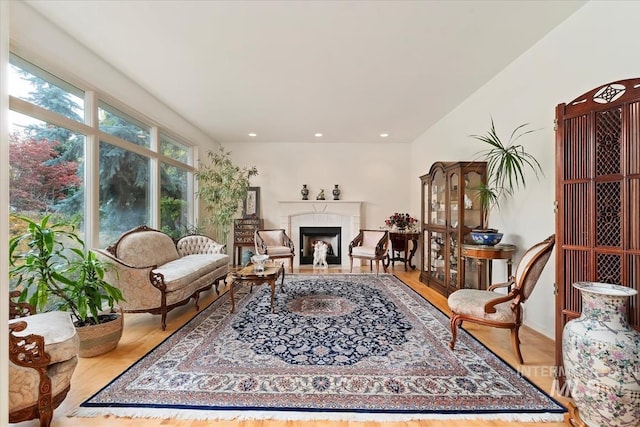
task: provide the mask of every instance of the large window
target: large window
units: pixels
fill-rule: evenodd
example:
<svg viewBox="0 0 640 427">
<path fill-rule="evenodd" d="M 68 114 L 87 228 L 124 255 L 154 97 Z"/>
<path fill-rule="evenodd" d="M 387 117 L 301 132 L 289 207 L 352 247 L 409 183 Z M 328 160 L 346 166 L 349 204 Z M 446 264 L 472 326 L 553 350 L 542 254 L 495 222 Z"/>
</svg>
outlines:
<svg viewBox="0 0 640 427">
<path fill-rule="evenodd" d="M 139 225 L 150 223 L 149 176 L 149 159 L 143 156 L 101 141 L 100 146 L 100 199 L 100 246 L 103 247 L 115 241 L 120 234 Z"/>
<path fill-rule="evenodd" d="M 190 152 L 189 147 L 164 134 L 160 133 L 160 153 L 166 156 L 181 162 L 188 163 L 190 160 L 189 156 Z"/>
<path fill-rule="evenodd" d="M 12 54 L 9 84 L 11 116 L 10 131 L 10 206 L 12 213 L 38 219 L 45 214 L 53 214 L 63 220 L 77 223 L 89 246 L 104 247 L 114 242 L 121 233 L 142 224 L 161 229 L 175 237 L 186 234 L 194 223 L 193 148 L 171 132 L 139 114 L 127 113 L 130 109 L 113 101 L 104 102 L 96 91 L 77 87 Z M 96 128 L 85 117 L 98 117 Z M 96 106 L 93 112 L 86 110 L 92 105 Z M 98 162 L 84 161 L 96 157 Z M 92 189 L 97 189 L 99 194 L 93 194 Z"/>
<path fill-rule="evenodd" d="M 160 221 L 162 231 L 174 237 L 178 237 L 185 234 L 185 231 L 192 231 L 193 224 L 189 220 L 189 195 L 188 174 L 184 170 L 162 162 L 161 167 L 161 188 Z"/>
<path fill-rule="evenodd" d="M 100 106 L 98 110 L 99 114 L 99 129 L 104 132 L 122 139 L 129 142 L 146 147 L 150 147 L 150 127 L 147 126 L 101 101 Z"/>
<path fill-rule="evenodd" d="M 60 219 L 78 224 L 82 233 L 84 213 L 83 181 L 85 136 L 64 128 L 12 111 L 9 115 L 10 119 L 9 127 L 10 195 L 10 207 L 11 213 L 40 220 L 45 214 L 56 214 L 56 219 Z M 15 230 L 16 233 L 24 230 Z"/>
</svg>

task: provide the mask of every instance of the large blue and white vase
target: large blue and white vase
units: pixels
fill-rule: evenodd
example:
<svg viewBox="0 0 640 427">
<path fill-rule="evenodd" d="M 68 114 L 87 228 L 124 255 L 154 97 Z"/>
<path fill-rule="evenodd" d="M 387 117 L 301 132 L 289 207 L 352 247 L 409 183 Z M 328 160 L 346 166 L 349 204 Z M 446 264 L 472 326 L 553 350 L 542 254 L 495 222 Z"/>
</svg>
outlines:
<svg viewBox="0 0 640 427">
<path fill-rule="evenodd" d="M 564 368 L 568 387 L 579 413 L 580 418 L 590 427 L 603 426 L 616 427 L 621 426 L 640 427 L 640 333 L 629 326 L 627 318 L 627 306 L 629 298 L 639 293 L 635 290 L 624 286 L 594 282 L 579 282 L 572 285 L 581 292 L 582 304 L 582 312 L 580 317 L 567 323 L 563 331 L 562 344 Z"/>
</svg>

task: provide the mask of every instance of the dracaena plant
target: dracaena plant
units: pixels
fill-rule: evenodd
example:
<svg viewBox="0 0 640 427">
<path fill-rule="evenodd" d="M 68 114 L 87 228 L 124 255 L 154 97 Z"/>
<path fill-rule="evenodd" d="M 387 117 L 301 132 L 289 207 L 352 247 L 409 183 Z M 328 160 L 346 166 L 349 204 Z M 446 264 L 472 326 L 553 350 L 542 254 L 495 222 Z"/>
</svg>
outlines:
<svg viewBox="0 0 640 427">
<path fill-rule="evenodd" d="M 13 216 L 27 225 L 25 232 L 10 239 L 9 249 L 10 277 L 13 286 L 21 290 L 20 301 L 26 301 L 40 311 L 51 309 L 58 309 L 68 311 L 72 314 L 76 326 L 101 323 L 100 312 L 108 307 L 112 310 L 116 302 L 124 300 L 121 291 L 104 280 L 105 270 L 110 267 L 98 259 L 94 252 L 86 250 L 84 242 L 77 233 L 74 224 L 66 222 L 51 222 L 51 215 L 45 215 L 39 222 L 23 216 Z"/>
<path fill-rule="evenodd" d="M 487 163 L 487 184 L 481 184 L 477 189 L 479 199 L 485 216 L 483 223 L 488 227 L 488 217 L 490 210 L 494 207 L 499 208 L 501 202 L 513 196 L 516 190 L 526 188 L 525 174 L 527 170 L 532 170 L 537 180 L 543 172 L 538 160 L 532 155 L 526 152 L 524 146 L 517 141 L 522 137 L 539 129 L 525 129 L 530 125 L 527 123 L 521 124 L 514 129 L 505 144 L 498 135 L 492 118 L 489 131 L 483 135 L 470 135 L 471 137 L 488 145 L 489 147 L 477 153 L 479 157 Z"/>
</svg>

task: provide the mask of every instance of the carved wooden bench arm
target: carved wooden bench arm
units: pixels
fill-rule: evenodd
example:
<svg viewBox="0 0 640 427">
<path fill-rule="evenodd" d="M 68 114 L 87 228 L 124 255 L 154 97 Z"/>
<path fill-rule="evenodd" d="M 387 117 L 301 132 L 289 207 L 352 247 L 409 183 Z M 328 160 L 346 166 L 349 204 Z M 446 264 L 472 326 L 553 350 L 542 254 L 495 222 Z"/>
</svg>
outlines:
<svg viewBox="0 0 640 427">
<path fill-rule="evenodd" d="M 19 366 L 36 369 L 46 376 L 46 368 L 50 362 L 50 358 L 49 354 L 45 352 L 45 348 L 44 337 L 40 335 L 31 334 L 23 336 L 16 336 L 13 332 L 20 332 L 26 329 L 27 325 L 26 321 L 20 321 L 9 324 L 9 357 L 10 361 Z"/>
</svg>

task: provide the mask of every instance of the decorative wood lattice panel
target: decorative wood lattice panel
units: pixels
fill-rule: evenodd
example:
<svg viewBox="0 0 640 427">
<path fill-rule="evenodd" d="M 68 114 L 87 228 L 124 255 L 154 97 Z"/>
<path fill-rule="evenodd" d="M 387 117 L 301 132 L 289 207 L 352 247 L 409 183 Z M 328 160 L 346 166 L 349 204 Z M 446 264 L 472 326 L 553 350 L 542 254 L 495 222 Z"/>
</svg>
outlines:
<svg viewBox="0 0 640 427">
<path fill-rule="evenodd" d="M 622 243 L 621 232 L 622 232 L 621 223 L 621 199 L 620 182 L 600 182 L 596 184 L 596 194 L 595 196 L 596 208 L 595 212 L 596 216 L 596 246 L 604 246 L 621 247 Z"/>
<path fill-rule="evenodd" d="M 621 285 L 623 284 L 622 277 L 621 278 L 622 270 L 621 268 L 622 264 L 622 258 L 620 254 L 616 254 L 596 253 L 596 269 L 597 273 L 595 280 L 599 282 Z"/>
<path fill-rule="evenodd" d="M 621 108 L 596 113 L 596 175 L 599 176 L 605 175 L 620 174 L 621 170 L 621 141 L 622 127 Z"/>
<path fill-rule="evenodd" d="M 561 336 L 565 323 L 581 312 L 581 296 L 571 285 L 578 281 L 600 281 L 640 289 L 640 78 L 615 82 L 595 88 L 569 103 L 558 105 L 556 109 L 557 130 L 556 135 L 556 195 L 558 204 L 556 230 L 556 364 L 562 366 Z M 640 329 L 640 310 L 638 296 L 630 300 L 628 318 L 633 327 Z"/>
<path fill-rule="evenodd" d="M 569 182 L 575 180 L 587 180 L 592 174 L 590 171 L 593 164 L 592 150 L 588 149 L 590 139 L 589 122 L 590 124 L 589 116 L 585 115 L 566 120 L 564 138 L 566 142 L 563 147 L 562 163 L 564 180 Z"/>
<path fill-rule="evenodd" d="M 588 246 L 588 234 L 589 225 L 588 216 L 584 214 L 587 210 L 589 205 L 588 183 L 570 183 L 565 185 L 565 206 L 563 219 L 566 225 L 564 232 L 564 240 L 568 245 L 575 246 Z"/>
<path fill-rule="evenodd" d="M 588 272 L 591 268 L 590 255 L 588 251 L 584 250 L 566 250 L 564 260 L 566 261 L 560 270 L 563 275 L 563 283 L 574 283 L 589 280 Z M 567 291 L 565 295 L 565 309 L 571 312 L 577 313 L 581 312 L 581 299 L 579 291 L 571 286 Z"/>
<path fill-rule="evenodd" d="M 629 188 L 628 193 L 630 202 L 626 203 L 627 209 L 626 213 L 629 223 L 628 235 L 629 247 L 630 250 L 640 250 L 640 203 L 634 203 L 634 201 L 640 200 L 640 179 L 629 179 Z M 635 270 L 639 276 L 640 274 L 640 270 Z"/>
<path fill-rule="evenodd" d="M 639 291 L 639 294 L 638 294 L 630 299 L 628 308 L 629 314 L 628 318 L 631 325 L 640 325 L 640 259 L 640 255 L 628 255 L 627 260 L 627 271 L 631 274 L 626 280 L 630 287 Z"/>
</svg>

